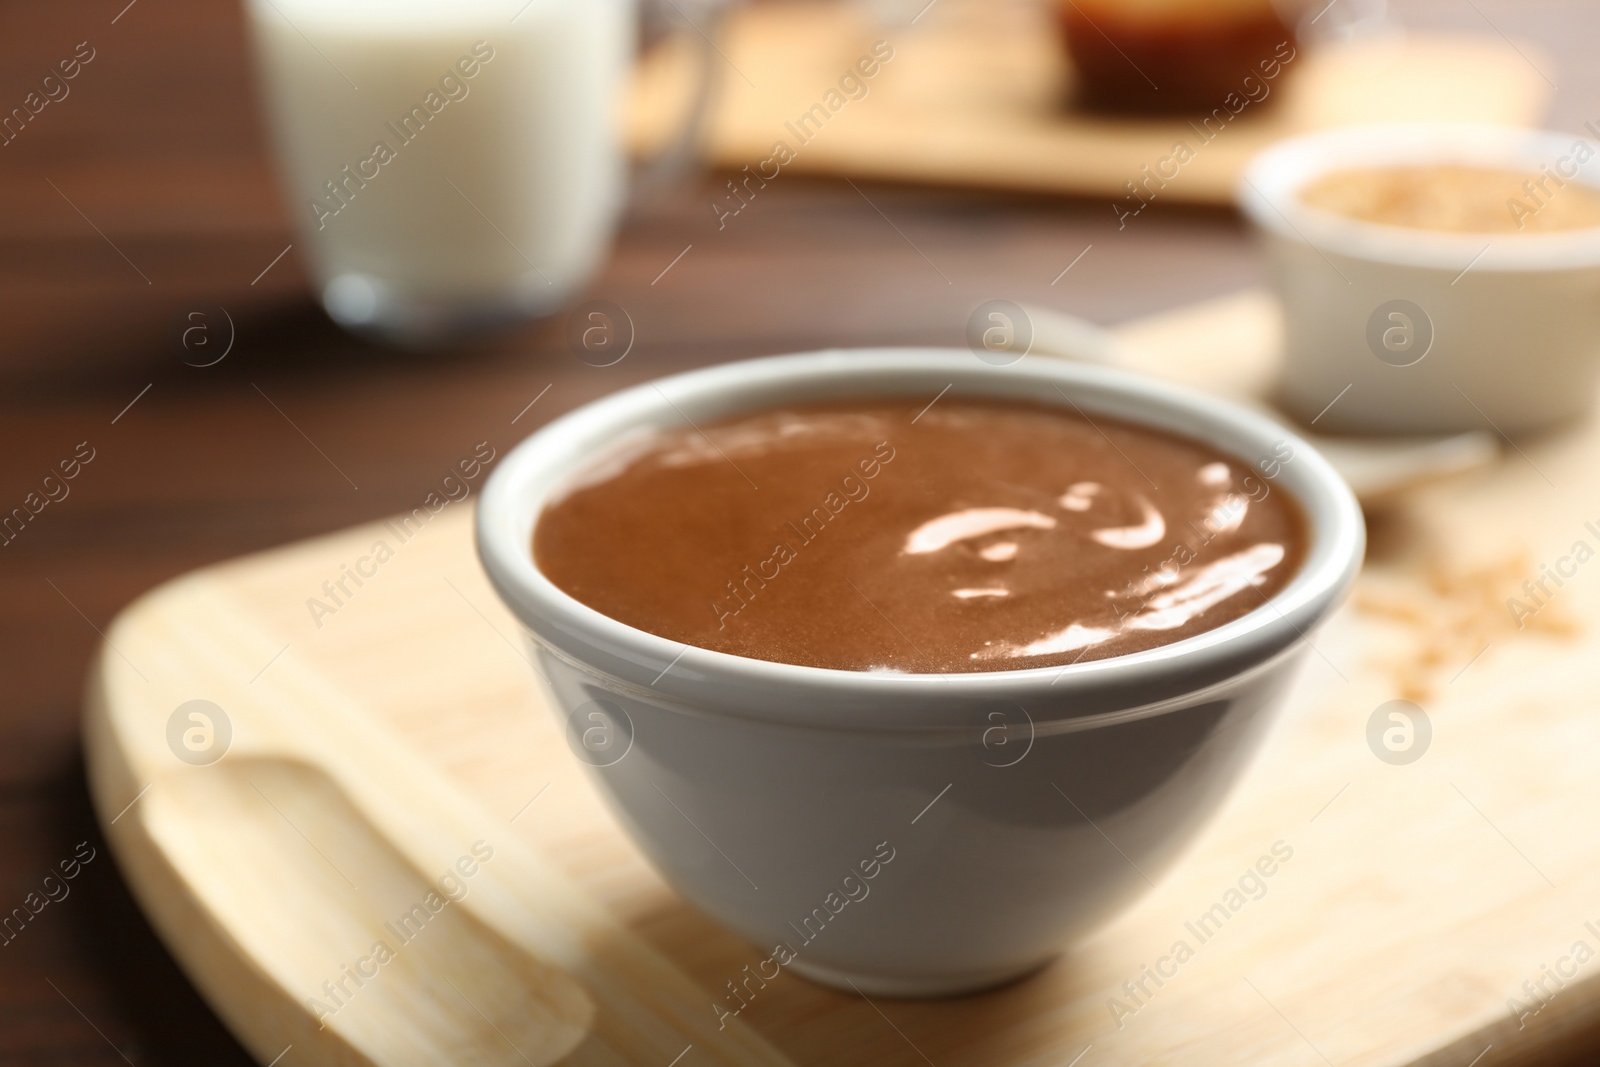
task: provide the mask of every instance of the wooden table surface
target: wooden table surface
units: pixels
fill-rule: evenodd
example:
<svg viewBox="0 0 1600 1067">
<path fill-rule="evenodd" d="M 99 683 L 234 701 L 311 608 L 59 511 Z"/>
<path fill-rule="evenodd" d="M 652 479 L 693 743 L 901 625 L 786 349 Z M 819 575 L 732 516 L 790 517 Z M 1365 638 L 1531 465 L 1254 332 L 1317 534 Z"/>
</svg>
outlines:
<svg viewBox="0 0 1600 1067">
<path fill-rule="evenodd" d="M 649 377 L 729 359 L 840 344 L 961 343 L 967 314 L 994 296 L 1054 306 L 1107 324 L 1261 281 L 1258 257 L 1231 213 L 1153 209 L 1119 231 L 1109 204 L 781 179 L 720 233 L 713 222 L 711 179 L 625 221 L 613 257 L 588 294 L 626 307 L 637 327 L 637 344 L 621 364 L 596 370 L 567 351 L 561 320 L 446 351 L 406 355 L 346 337 L 311 302 L 294 239 L 268 173 L 236 4 L 187 0 L 14 0 L 0 8 L 0 112 L 7 112 L 84 41 L 95 57 L 0 155 L 0 509 L 7 514 L 85 441 L 95 458 L 0 554 L 0 917 L 21 906 L 63 859 L 95 857 L 0 953 L 0 1062 L 36 1064 L 242 1064 L 250 1062 L 187 983 L 133 904 L 102 842 L 87 803 L 78 737 L 79 689 L 99 632 L 125 603 L 161 581 L 206 564 L 416 506 L 454 462 L 486 438 L 500 450 L 550 418 L 595 397 Z M 1599 10 L 1572 2 L 1444 0 L 1403 5 L 1406 20 L 1537 41 L 1529 60 L 1561 88 L 1552 125 L 1572 129 L 1600 115 Z M 235 344 L 220 364 L 196 368 L 227 341 L 231 318 Z"/>
</svg>

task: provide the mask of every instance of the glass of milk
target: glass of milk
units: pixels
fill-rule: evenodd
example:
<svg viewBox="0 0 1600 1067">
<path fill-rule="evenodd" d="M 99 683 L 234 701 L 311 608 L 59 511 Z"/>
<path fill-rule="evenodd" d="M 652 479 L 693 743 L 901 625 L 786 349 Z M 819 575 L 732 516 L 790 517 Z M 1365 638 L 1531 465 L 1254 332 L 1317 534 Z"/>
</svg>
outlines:
<svg viewBox="0 0 1600 1067">
<path fill-rule="evenodd" d="M 625 162 L 616 125 L 619 97 L 631 68 L 635 39 L 635 0 L 244 0 L 282 187 L 325 308 L 347 328 L 402 343 L 425 344 L 463 330 L 552 313 L 589 280 L 605 254 L 625 193 Z"/>
</svg>

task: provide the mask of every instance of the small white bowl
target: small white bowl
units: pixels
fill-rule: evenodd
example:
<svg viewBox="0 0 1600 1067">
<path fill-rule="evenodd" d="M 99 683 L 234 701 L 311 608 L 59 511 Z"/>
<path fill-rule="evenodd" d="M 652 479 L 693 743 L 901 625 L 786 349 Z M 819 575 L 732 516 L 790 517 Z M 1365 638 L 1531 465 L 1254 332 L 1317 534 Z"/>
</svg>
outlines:
<svg viewBox="0 0 1600 1067">
<path fill-rule="evenodd" d="M 1168 868 L 1220 804 L 1266 730 L 1310 634 L 1340 601 L 1361 565 L 1365 531 L 1358 504 L 1333 469 L 1305 442 L 1270 420 L 1217 399 L 1105 368 L 1031 359 L 996 368 L 964 352 L 909 349 L 836 351 L 727 364 L 628 389 L 559 418 L 508 453 L 483 490 L 477 512 L 479 553 L 494 587 L 523 624 L 574 753 L 587 764 L 618 817 L 669 882 L 692 902 L 751 940 L 765 960 L 831 984 L 888 994 L 933 995 L 982 988 L 1033 970 L 1131 903 Z M 536 520 L 549 497 L 631 433 L 803 402 L 894 395 L 932 398 L 948 387 L 950 394 L 1027 399 L 1135 422 L 1203 440 L 1250 465 L 1293 451 L 1270 485 L 1299 501 L 1309 523 L 1307 557 L 1289 584 L 1262 606 L 1213 630 L 1151 650 L 1067 667 L 934 675 L 850 672 L 755 660 L 682 645 L 606 617 L 558 589 L 534 566 L 530 546 Z"/>
<path fill-rule="evenodd" d="M 1462 234 L 1380 224 L 1309 207 L 1299 191 L 1325 172 L 1364 167 L 1464 164 L 1540 173 L 1540 167 L 1558 168 L 1561 179 L 1600 190 L 1600 147 L 1577 135 L 1509 127 L 1430 123 L 1348 127 L 1310 134 L 1275 144 L 1252 160 L 1237 190 L 1240 207 L 1264 235 L 1271 277 L 1286 314 L 1286 359 L 1278 397 L 1291 412 L 1327 432 L 1437 433 L 1492 428 L 1507 434 L 1537 429 L 1586 411 L 1600 382 L 1600 226 L 1549 233 Z"/>
</svg>

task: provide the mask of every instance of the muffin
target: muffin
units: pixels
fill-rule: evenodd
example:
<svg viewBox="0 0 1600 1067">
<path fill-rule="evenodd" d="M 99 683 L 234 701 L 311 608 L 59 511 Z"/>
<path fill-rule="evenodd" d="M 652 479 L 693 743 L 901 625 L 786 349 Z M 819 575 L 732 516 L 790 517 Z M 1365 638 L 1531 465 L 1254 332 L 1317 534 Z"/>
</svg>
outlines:
<svg viewBox="0 0 1600 1067">
<path fill-rule="evenodd" d="M 1230 94 L 1241 100 L 1265 99 L 1266 92 L 1259 89 L 1277 77 L 1295 56 L 1292 32 L 1272 0 L 1059 0 L 1059 21 L 1066 48 L 1077 72 L 1075 104 L 1092 110 L 1140 113 L 1205 113 L 1226 105 Z"/>
</svg>

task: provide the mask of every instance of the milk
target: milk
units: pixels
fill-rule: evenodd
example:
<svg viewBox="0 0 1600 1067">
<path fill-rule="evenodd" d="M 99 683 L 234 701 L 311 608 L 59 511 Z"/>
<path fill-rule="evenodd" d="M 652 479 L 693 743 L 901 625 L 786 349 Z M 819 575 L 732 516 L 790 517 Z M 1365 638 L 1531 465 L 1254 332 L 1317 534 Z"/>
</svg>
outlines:
<svg viewBox="0 0 1600 1067">
<path fill-rule="evenodd" d="M 592 275 L 605 251 L 624 195 L 624 165 L 616 129 L 617 102 L 634 50 L 633 0 L 247 0 L 263 102 L 277 151 L 283 193 L 330 314 L 346 325 L 404 339 L 424 338 L 477 319 L 549 313 Z"/>
</svg>

